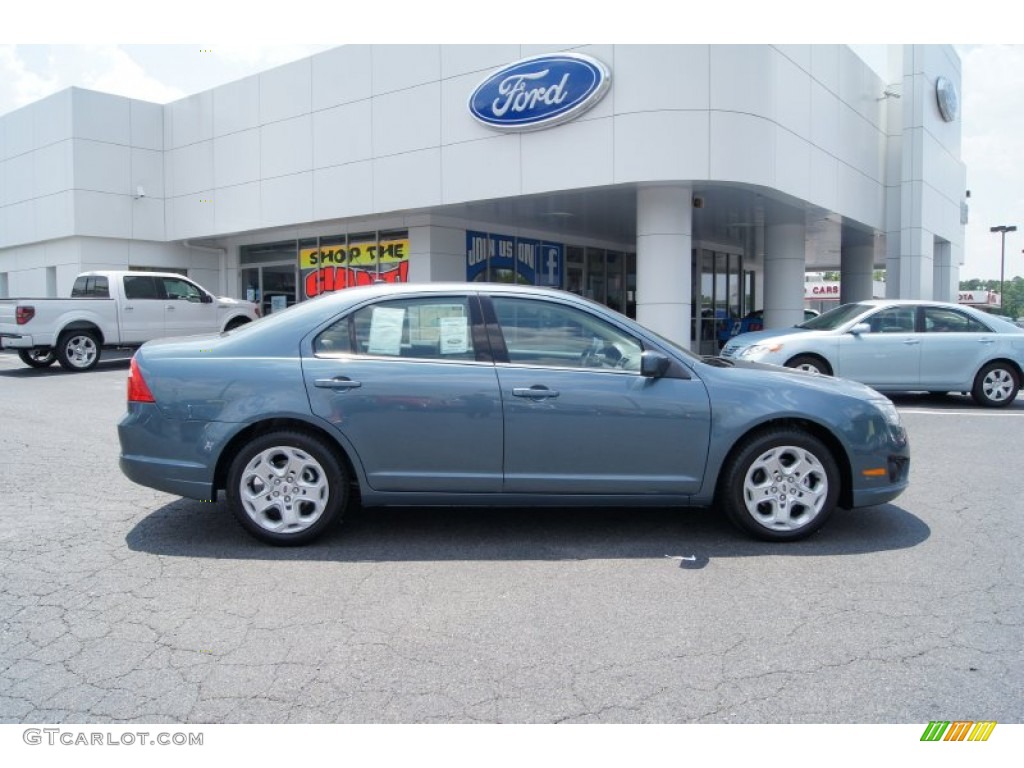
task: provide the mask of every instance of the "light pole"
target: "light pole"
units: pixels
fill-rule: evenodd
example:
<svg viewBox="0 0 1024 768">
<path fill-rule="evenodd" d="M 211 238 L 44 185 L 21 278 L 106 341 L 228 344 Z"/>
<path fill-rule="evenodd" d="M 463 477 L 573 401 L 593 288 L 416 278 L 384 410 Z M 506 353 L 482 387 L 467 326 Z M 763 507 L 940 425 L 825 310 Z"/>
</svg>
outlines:
<svg viewBox="0 0 1024 768">
<path fill-rule="evenodd" d="M 999 232 L 1001 235 L 1001 266 L 1000 289 L 1000 308 L 1003 308 L 1004 285 L 1005 275 L 1005 237 L 1007 232 L 1015 232 L 1018 228 L 1014 225 L 1009 226 L 1005 225 L 995 226 L 990 228 L 990 232 Z"/>
</svg>

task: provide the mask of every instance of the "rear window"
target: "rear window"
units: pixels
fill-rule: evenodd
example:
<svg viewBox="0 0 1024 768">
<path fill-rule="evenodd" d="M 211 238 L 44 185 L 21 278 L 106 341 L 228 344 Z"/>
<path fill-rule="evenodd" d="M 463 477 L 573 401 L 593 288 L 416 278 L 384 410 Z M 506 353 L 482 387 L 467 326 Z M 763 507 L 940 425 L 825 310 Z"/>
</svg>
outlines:
<svg viewBox="0 0 1024 768">
<path fill-rule="evenodd" d="M 71 298 L 110 298 L 108 277 L 104 276 L 83 276 L 78 277 L 75 282 L 71 294 Z"/>
</svg>

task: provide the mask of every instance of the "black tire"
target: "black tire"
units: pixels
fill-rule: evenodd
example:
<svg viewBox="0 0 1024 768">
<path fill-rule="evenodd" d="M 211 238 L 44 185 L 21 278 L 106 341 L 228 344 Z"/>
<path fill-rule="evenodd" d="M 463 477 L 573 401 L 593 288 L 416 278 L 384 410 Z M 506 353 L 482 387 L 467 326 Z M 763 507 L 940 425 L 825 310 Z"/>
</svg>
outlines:
<svg viewBox="0 0 1024 768">
<path fill-rule="evenodd" d="M 792 541 L 804 538 L 818 530 L 834 511 L 840 492 L 840 473 L 834 456 L 822 442 L 806 432 L 787 428 L 768 431 L 750 436 L 734 452 L 723 469 L 719 485 L 718 502 L 733 523 L 756 538 L 768 541 Z"/>
<path fill-rule="evenodd" d="M 97 336 L 93 331 L 83 330 L 76 330 L 63 332 L 59 338 L 56 350 L 57 359 L 63 369 L 73 372 L 81 372 L 90 370 L 96 366 L 100 360 L 101 352 Z"/>
<path fill-rule="evenodd" d="M 1015 400 L 1020 387 L 1020 382 L 1018 372 L 1011 364 L 999 361 L 995 361 L 985 366 L 977 374 L 971 394 L 974 400 L 981 406 L 994 408 L 1007 407 Z"/>
<path fill-rule="evenodd" d="M 246 324 L 251 321 L 244 318 L 233 318 L 225 327 L 224 331 L 231 331 L 241 326 Z"/>
<path fill-rule="evenodd" d="M 349 475 L 344 464 L 322 439 L 297 431 L 279 431 L 260 436 L 241 448 L 233 459 L 228 472 L 226 494 L 230 508 L 238 521 L 255 538 L 272 545 L 291 546 L 309 543 L 342 518 L 349 503 Z"/>
<path fill-rule="evenodd" d="M 822 358 L 816 355 L 808 354 L 804 354 L 796 356 L 785 363 L 786 367 L 803 370 L 807 371 L 831 376 L 833 371 L 830 365 Z"/>
<path fill-rule="evenodd" d="M 27 350 L 21 349 L 17 353 L 22 362 L 33 368 L 40 369 L 47 368 L 57 361 L 56 352 L 52 349 L 35 349 Z"/>
</svg>

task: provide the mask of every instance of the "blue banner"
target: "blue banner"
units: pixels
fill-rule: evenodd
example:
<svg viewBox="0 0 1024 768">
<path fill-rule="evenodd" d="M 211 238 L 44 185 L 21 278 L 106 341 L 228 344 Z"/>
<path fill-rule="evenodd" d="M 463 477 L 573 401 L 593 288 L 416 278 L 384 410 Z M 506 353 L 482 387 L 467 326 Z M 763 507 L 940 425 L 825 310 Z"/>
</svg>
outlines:
<svg viewBox="0 0 1024 768">
<path fill-rule="evenodd" d="M 472 282 L 487 281 L 561 287 L 564 261 L 564 245 L 528 238 L 517 238 L 512 236 L 466 230 L 466 280 Z"/>
<path fill-rule="evenodd" d="M 537 285 L 561 288 L 562 284 L 564 268 L 564 245 L 545 242 L 540 245 L 537 267 Z"/>
</svg>

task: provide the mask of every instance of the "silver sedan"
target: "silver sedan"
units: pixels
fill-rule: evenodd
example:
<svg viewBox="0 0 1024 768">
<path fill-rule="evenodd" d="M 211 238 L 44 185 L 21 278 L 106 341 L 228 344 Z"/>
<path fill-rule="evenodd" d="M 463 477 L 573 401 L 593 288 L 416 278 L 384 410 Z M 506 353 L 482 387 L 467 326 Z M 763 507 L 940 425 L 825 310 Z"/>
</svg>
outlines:
<svg viewBox="0 0 1024 768">
<path fill-rule="evenodd" d="M 989 407 L 1006 407 L 1016 398 L 1024 373 L 1024 330 L 1005 320 L 968 307 L 932 301 L 887 301 L 877 300 L 843 305 L 790 329 L 779 329 L 743 334 L 731 339 L 722 352 L 722 357 L 780 365 L 856 380 L 881 391 L 970 392 L 978 404 Z"/>
</svg>

